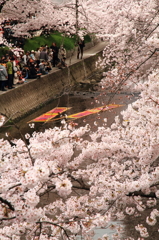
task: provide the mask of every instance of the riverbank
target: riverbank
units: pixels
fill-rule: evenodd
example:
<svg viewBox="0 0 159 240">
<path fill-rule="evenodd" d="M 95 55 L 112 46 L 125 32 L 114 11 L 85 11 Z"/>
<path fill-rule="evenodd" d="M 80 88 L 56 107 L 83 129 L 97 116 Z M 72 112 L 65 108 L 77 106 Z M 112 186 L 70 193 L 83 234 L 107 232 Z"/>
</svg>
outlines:
<svg viewBox="0 0 159 240">
<path fill-rule="evenodd" d="M 102 56 L 102 51 L 106 43 L 100 42 L 94 46 L 84 51 L 84 56 L 82 60 L 78 60 L 76 57 L 76 52 L 72 53 L 73 56 L 67 60 L 68 67 L 63 69 L 59 69 L 55 68 L 47 75 L 42 76 L 38 79 L 30 80 L 26 83 L 22 85 L 16 86 L 16 88 L 5 92 L 1 92 L 0 97 L 0 113 L 4 114 L 11 118 L 15 120 L 21 118 L 34 111 L 38 107 L 46 103 L 47 102 L 59 97 L 64 93 L 66 89 L 71 89 L 71 87 L 83 80 L 95 71 L 96 71 L 96 62 L 99 56 Z"/>
</svg>

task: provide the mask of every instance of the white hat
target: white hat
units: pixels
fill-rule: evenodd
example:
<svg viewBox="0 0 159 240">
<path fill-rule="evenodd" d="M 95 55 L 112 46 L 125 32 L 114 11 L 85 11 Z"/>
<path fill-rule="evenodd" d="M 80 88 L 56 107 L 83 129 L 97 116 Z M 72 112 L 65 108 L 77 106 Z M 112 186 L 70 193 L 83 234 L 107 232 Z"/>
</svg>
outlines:
<svg viewBox="0 0 159 240">
<path fill-rule="evenodd" d="M 31 52 L 34 52 L 34 50 L 31 50 Z"/>
</svg>

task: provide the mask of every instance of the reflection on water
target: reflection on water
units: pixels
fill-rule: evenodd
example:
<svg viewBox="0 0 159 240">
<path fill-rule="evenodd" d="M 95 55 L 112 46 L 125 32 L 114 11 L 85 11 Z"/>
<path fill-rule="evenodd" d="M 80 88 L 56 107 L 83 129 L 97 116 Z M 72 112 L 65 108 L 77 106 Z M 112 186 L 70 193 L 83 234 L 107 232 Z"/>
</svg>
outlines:
<svg viewBox="0 0 159 240">
<path fill-rule="evenodd" d="M 108 224 L 107 228 L 95 228 L 94 230 L 94 234 L 93 239 L 96 240 L 100 239 L 104 236 L 107 237 L 105 236 L 109 237 L 109 240 L 113 240 L 113 235 L 116 234 L 117 234 L 117 232 L 116 228 L 122 226 L 123 230 L 124 228 L 124 226 L 123 226 L 121 221 L 112 221 Z M 77 239 L 77 240 L 81 240 L 83 239 L 82 236 L 78 236 Z M 120 240 L 119 237 L 118 240 Z M 122 239 L 122 236 L 121 237 Z"/>
<path fill-rule="evenodd" d="M 123 228 L 122 222 L 121 221 L 117 221 L 113 222 L 114 221 L 110 222 L 108 228 L 99 228 L 95 229 L 95 231 L 94 240 L 98 240 L 96 239 L 103 237 L 101 236 L 106 235 L 110 238 L 108 239 L 110 240 L 114 239 L 112 238 L 113 234 L 116 234 L 117 232 L 116 228 L 114 227 L 114 228 L 111 226 L 116 226 L 117 227 L 122 225 Z"/>
<path fill-rule="evenodd" d="M 45 123 L 35 123 L 35 128 L 33 129 L 30 128 L 28 122 L 37 117 L 56 107 L 70 107 L 72 108 L 64 113 L 68 115 L 80 112 L 89 109 L 102 106 L 106 104 L 109 98 L 109 94 L 105 95 L 105 93 L 101 92 L 76 92 L 73 94 L 68 94 L 64 95 L 59 99 L 54 100 L 40 108 L 36 111 L 23 119 L 17 123 L 18 126 L 22 134 L 29 133 L 31 134 L 34 131 L 43 131 L 46 129 L 61 125 L 61 120 L 57 121 L 52 121 Z M 94 114 L 81 119 L 75 120 L 78 124 L 79 127 L 88 123 L 92 126 L 92 130 L 95 130 L 94 122 L 98 122 L 96 123 L 100 126 L 104 125 L 103 124 L 103 119 L 106 118 L 108 119 L 108 124 L 109 126 L 113 123 L 115 115 L 119 115 L 122 110 L 126 108 L 128 103 L 133 101 L 132 99 L 128 99 L 125 94 L 117 94 L 113 99 L 111 103 L 119 104 L 123 104 L 123 107 L 118 108 L 103 112 L 99 114 Z M 13 125 L 12 127 L 6 128 L 1 129 L 0 134 L 0 138 L 5 138 L 5 132 L 9 133 L 10 138 L 20 138 L 20 135 L 17 130 Z"/>
<path fill-rule="evenodd" d="M 28 133 L 32 133 L 34 131 L 44 131 L 45 129 L 52 128 L 56 126 L 60 126 L 60 121 L 52 122 L 52 121 L 45 123 L 35 123 L 35 128 L 33 129 L 30 128 L 28 122 L 37 117 L 56 107 L 71 107 L 71 109 L 64 113 L 68 115 L 79 112 L 91 107 L 90 100 L 95 98 L 98 94 L 99 93 L 91 93 L 93 94 L 87 93 L 78 93 L 77 91 L 76 95 L 63 95 L 60 99 L 56 99 L 46 104 L 42 107 L 38 107 L 40 108 L 28 116 L 19 121 L 17 124 L 22 134 Z M 10 136 L 14 138 L 19 138 L 20 136 L 17 130 L 13 125 L 12 127 L 6 128 L 1 129 L 0 138 L 6 137 L 5 136 L 5 132 L 9 132 Z"/>
</svg>

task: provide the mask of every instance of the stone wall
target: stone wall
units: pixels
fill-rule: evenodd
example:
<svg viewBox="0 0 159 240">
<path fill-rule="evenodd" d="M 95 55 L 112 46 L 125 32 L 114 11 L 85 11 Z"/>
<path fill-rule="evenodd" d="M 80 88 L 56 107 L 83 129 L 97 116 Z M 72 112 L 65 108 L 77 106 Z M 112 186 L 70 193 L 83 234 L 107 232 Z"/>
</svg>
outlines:
<svg viewBox="0 0 159 240">
<path fill-rule="evenodd" d="M 96 61 L 101 54 L 101 53 L 89 57 L 83 60 L 73 64 L 68 68 L 60 69 L 54 72 L 51 72 L 47 75 L 41 76 L 41 78 L 27 81 L 29 82 L 18 87 L 5 93 L 0 95 L 0 112 L 5 114 L 13 119 L 17 119 L 21 118 L 25 116 L 31 112 L 39 106 L 45 103 L 58 97 L 63 92 L 65 88 L 69 88 L 70 86 L 75 84 L 81 80 L 85 79 L 86 77 L 96 70 L 95 65 Z"/>
</svg>

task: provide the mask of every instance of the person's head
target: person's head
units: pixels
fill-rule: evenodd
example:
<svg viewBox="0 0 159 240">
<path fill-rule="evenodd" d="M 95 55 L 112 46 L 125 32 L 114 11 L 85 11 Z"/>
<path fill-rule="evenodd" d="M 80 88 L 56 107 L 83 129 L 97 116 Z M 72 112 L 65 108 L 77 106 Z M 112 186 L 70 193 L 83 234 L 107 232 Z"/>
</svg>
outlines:
<svg viewBox="0 0 159 240">
<path fill-rule="evenodd" d="M 7 62 L 7 58 L 3 57 L 1 59 L 1 63 L 6 63 Z"/>
<path fill-rule="evenodd" d="M 39 64 L 40 67 L 44 65 L 44 62 L 42 60 Z"/>
<path fill-rule="evenodd" d="M 13 56 L 9 58 L 11 59 L 9 60 L 14 61 L 15 59 L 15 57 Z"/>
</svg>

